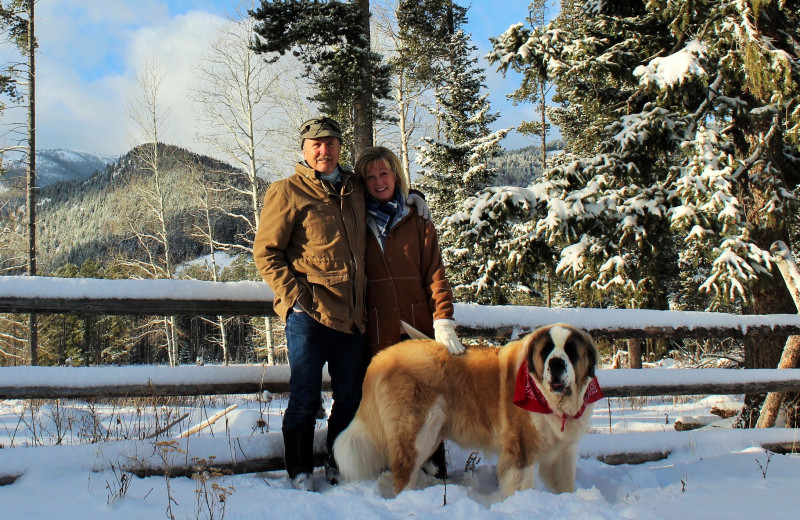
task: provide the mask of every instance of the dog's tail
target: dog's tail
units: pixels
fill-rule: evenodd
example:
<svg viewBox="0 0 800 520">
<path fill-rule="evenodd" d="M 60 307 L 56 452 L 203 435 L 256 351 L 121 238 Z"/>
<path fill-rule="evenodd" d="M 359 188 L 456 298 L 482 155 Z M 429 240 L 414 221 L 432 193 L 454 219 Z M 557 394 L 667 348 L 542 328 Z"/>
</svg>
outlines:
<svg viewBox="0 0 800 520">
<path fill-rule="evenodd" d="M 356 416 L 345 430 L 336 438 L 333 448 L 334 456 L 339 467 L 339 471 L 344 478 L 351 481 L 365 480 L 377 477 L 383 467 L 387 465 L 386 457 L 381 451 L 363 421 Z"/>
</svg>

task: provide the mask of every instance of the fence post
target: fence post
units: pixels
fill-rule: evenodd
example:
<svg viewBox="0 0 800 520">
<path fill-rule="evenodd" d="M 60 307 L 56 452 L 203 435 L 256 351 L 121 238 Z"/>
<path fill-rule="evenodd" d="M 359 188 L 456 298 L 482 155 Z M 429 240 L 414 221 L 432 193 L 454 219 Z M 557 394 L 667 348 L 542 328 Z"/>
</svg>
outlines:
<svg viewBox="0 0 800 520">
<path fill-rule="evenodd" d="M 800 313 L 800 271 L 787 245 L 782 241 L 776 241 L 770 248 L 773 258 L 781 273 L 797 308 Z M 771 392 L 767 396 L 761 409 L 756 428 L 768 428 L 773 427 L 779 413 L 781 405 L 785 397 L 784 393 Z M 800 359 L 800 336 L 795 335 L 788 337 L 778 367 L 779 369 L 794 368 Z"/>
</svg>

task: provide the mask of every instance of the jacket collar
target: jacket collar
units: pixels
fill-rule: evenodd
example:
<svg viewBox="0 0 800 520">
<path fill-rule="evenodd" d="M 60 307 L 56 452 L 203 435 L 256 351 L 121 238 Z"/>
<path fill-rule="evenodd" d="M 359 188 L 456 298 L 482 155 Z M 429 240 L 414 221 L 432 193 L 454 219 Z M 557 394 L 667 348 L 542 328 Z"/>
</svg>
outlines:
<svg viewBox="0 0 800 520">
<path fill-rule="evenodd" d="M 299 161 L 295 167 L 295 172 L 305 179 L 313 185 L 317 186 L 326 193 L 336 197 L 349 195 L 353 190 L 352 184 L 354 176 L 352 171 L 341 166 L 337 165 L 341 173 L 341 184 L 342 188 L 338 194 L 329 182 L 324 181 L 319 178 L 316 171 L 305 163 L 305 161 Z"/>
</svg>

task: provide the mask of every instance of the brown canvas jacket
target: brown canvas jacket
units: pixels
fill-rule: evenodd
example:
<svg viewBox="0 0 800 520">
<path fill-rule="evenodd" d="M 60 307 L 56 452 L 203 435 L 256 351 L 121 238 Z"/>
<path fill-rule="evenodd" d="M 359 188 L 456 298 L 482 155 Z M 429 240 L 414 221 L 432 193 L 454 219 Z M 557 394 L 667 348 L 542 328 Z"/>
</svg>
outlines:
<svg viewBox="0 0 800 520">
<path fill-rule="evenodd" d="M 267 190 L 254 245 L 254 260 L 261 276 L 275 294 L 274 307 L 277 314 L 284 319 L 297 303 L 310 315 L 330 328 L 349 333 L 356 329 L 364 331 L 365 268 L 363 264 L 366 238 L 366 223 L 363 184 L 349 171 L 343 170 L 341 191 L 335 194 L 332 185 L 317 178 L 313 169 L 298 162 L 294 175 L 271 184 Z"/>
<path fill-rule="evenodd" d="M 366 253 L 367 277 L 367 342 L 373 354 L 399 341 L 403 332 L 399 320 L 405 321 L 430 337 L 434 336 L 433 319 L 453 319 L 453 294 L 447 279 L 439 248 L 437 235 L 433 223 L 420 217 L 416 211 L 405 206 L 405 214 L 399 222 L 390 229 L 383 251 L 374 232 L 368 232 Z"/>
</svg>

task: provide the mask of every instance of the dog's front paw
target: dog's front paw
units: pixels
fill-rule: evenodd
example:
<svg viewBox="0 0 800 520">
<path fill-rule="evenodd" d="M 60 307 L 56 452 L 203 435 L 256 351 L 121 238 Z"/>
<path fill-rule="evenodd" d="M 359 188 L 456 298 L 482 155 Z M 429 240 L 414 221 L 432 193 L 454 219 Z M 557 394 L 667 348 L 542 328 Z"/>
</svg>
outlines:
<svg viewBox="0 0 800 520">
<path fill-rule="evenodd" d="M 387 471 L 378 477 L 377 481 L 377 485 L 378 491 L 382 498 L 388 499 L 393 498 L 397 496 L 394 486 L 391 472 Z"/>
</svg>

